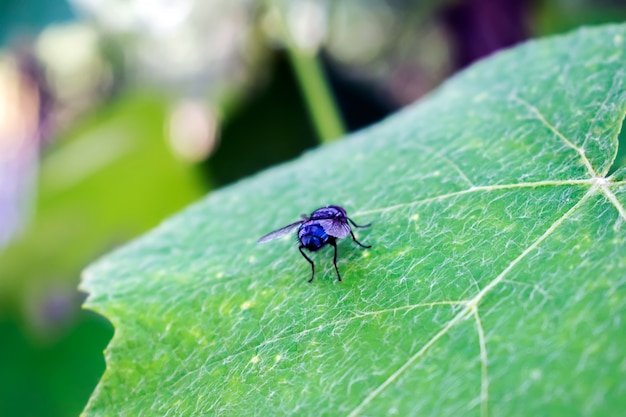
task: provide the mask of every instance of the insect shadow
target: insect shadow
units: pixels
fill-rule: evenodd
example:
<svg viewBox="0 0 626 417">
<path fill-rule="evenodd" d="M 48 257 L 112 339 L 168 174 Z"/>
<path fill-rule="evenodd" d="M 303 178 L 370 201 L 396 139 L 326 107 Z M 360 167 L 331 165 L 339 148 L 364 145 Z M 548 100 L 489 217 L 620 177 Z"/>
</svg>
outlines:
<svg viewBox="0 0 626 417">
<path fill-rule="evenodd" d="M 345 209 L 339 206 L 333 205 L 329 205 L 318 209 L 312 212 L 310 216 L 303 215 L 301 220 L 290 224 L 263 236 L 257 242 L 262 243 L 276 239 L 286 235 L 294 230 L 298 227 L 298 232 L 299 250 L 303 257 L 310 263 L 312 270 L 312 274 L 309 283 L 313 281 L 315 274 L 315 264 L 306 254 L 303 250 L 306 249 L 311 252 L 315 252 L 327 245 L 333 246 L 334 250 L 333 264 L 336 272 L 338 281 L 342 281 L 337 265 L 337 249 L 336 240 L 347 237 L 349 234 L 355 243 L 364 248 L 371 248 L 371 245 L 365 245 L 358 241 L 355 237 L 350 224 L 357 228 L 367 228 L 372 224 L 358 225 L 348 217 Z"/>
</svg>

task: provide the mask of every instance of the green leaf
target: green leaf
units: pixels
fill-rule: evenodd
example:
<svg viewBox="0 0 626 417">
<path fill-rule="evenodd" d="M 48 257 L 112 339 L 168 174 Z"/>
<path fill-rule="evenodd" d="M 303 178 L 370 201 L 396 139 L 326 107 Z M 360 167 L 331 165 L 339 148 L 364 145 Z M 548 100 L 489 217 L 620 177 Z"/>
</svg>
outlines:
<svg viewBox="0 0 626 417">
<path fill-rule="evenodd" d="M 621 415 L 626 407 L 626 236 L 626 185 L 622 171 L 607 177 L 618 147 L 617 138 L 626 109 L 626 25 L 580 30 L 570 35 L 532 42 L 485 60 L 450 80 L 429 97 L 379 125 L 215 193 L 164 223 L 159 228 L 94 265 L 85 274 L 83 288 L 90 293 L 87 306 L 107 316 L 117 329 L 106 355 L 108 368 L 86 411 L 87 416 L 113 415 L 328 416 L 435 415 L 440 416 Z M 326 204 L 343 204 L 356 222 L 374 222 L 370 229 L 358 229 L 358 239 L 374 246 L 366 251 L 346 239 L 339 244 L 339 266 L 344 281 L 338 284 L 332 265 L 332 248 L 313 255 L 317 263 L 316 279 L 309 286 L 310 265 L 299 255 L 295 241 L 283 240 L 257 246 L 256 238 Z"/>
</svg>

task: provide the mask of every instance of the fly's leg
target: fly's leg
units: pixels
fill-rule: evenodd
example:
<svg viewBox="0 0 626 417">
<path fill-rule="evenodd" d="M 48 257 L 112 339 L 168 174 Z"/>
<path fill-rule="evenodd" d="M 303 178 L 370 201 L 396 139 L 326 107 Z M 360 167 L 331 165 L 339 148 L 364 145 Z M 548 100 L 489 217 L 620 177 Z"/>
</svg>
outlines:
<svg viewBox="0 0 626 417">
<path fill-rule="evenodd" d="M 354 233 L 350 229 L 350 234 L 354 242 L 355 242 L 360 246 L 364 248 L 370 248 L 373 246 L 369 245 L 365 245 L 360 242 L 355 238 Z M 363 225 L 359 225 L 355 223 L 351 218 L 346 217 L 347 219 L 354 227 L 359 228 L 366 228 L 371 226 L 371 223 Z"/>
<path fill-rule="evenodd" d="M 314 277 L 314 263 L 303 251 L 304 246 L 299 246 L 299 248 L 298 248 L 303 257 L 311 264 L 312 271 L 312 275 L 310 279 L 306 282 L 310 283 L 313 281 Z"/>
<path fill-rule="evenodd" d="M 370 248 L 373 246 L 369 245 L 365 245 L 358 241 L 355 237 L 352 231 L 350 231 L 350 234 L 354 242 L 358 244 L 360 246 L 364 248 Z"/>
<path fill-rule="evenodd" d="M 358 225 L 351 219 L 347 217 L 346 217 L 349 222 L 355 227 L 360 228 L 366 228 L 371 226 L 371 223 L 363 225 Z"/>
<path fill-rule="evenodd" d="M 334 247 L 334 251 L 333 264 L 337 274 L 338 281 L 340 282 L 342 281 L 337 265 L 337 248 L 336 243 L 334 240 L 330 240 L 329 243 Z"/>
</svg>

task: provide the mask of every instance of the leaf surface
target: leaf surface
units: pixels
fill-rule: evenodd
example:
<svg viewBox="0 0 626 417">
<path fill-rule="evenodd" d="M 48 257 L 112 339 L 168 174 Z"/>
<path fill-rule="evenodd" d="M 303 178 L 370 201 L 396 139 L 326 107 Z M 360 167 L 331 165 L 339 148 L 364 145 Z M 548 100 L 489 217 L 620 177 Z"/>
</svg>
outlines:
<svg viewBox="0 0 626 417">
<path fill-rule="evenodd" d="M 531 42 L 494 56 L 459 74 L 425 99 L 376 126 L 219 191 L 163 223 L 160 227 L 87 269 L 82 286 L 90 294 L 86 305 L 110 318 L 117 330 L 106 354 L 108 368 L 86 411 L 86 416 L 293 415 L 329 416 L 434 415 L 440 416 L 619 415 L 626 407 L 626 286 L 626 182 L 621 171 L 607 177 L 618 148 L 618 136 L 626 109 L 626 25 L 580 30 L 569 35 Z M 257 238 L 327 204 L 342 204 L 357 223 L 374 223 L 370 229 L 358 229 L 357 239 L 374 247 L 366 251 L 345 238 L 338 246 L 343 283 L 336 282 L 332 262 L 332 247 L 312 255 L 317 264 L 316 279 L 308 286 L 310 266 L 298 253 L 296 241 L 285 239 L 257 246 Z"/>
</svg>

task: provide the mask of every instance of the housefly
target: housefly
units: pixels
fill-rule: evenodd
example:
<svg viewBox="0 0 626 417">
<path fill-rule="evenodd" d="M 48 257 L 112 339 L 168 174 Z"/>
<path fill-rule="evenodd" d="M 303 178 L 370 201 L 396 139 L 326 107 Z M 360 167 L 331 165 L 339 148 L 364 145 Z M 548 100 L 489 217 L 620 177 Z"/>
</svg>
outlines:
<svg viewBox="0 0 626 417">
<path fill-rule="evenodd" d="M 267 242 L 282 237 L 298 228 L 298 232 L 299 250 L 303 257 L 311 264 L 312 274 L 309 283 L 314 279 L 315 267 L 314 263 L 305 253 L 303 249 L 315 252 L 327 245 L 333 246 L 334 250 L 333 264 L 337 274 L 338 281 L 342 281 L 337 265 L 337 249 L 336 240 L 347 237 L 349 234 L 355 243 L 364 248 L 371 248 L 371 245 L 365 245 L 358 241 L 355 237 L 350 224 L 357 228 L 366 228 L 372 224 L 358 225 L 351 219 L 347 215 L 345 209 L 339 206 L 330 205 L 316 210 L 309 216 L 303 215 L 301 220 L 290 224 L 272 232 L 260 238 L 257 243 Z"/>
</svg>

